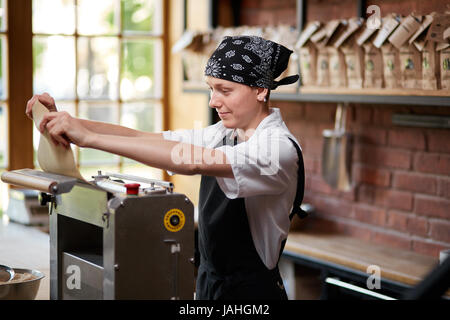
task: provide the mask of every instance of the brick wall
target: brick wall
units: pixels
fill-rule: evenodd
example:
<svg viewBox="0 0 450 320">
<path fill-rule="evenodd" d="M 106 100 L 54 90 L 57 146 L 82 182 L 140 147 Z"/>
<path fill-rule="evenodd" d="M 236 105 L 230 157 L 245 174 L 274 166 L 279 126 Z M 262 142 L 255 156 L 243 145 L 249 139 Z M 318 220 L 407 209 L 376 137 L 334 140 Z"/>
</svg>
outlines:
<svg viewBox="0 0 450 320">
<path fill-rule="evenodd" d="M 353 186 L 349 192 L 338 192 L 326 184 L 322 177 L 321 162 L 323 142 L 322 130 L 333 128 L 336 105 L 325 103 L 309 103 L 275 102 L 271 103 L 280 108 L 286 123 L 290 130 L 299 140 L 303 149 L 306 173 L 305 201 L 314 205 L 316 209 L 314 228 L 339 231 L 368 241 L 397 247 L 437 257 L 440 250 L 450 247 L 450 142 L 450 130 L 402 127 L 392 124 L 391 116 L 395 113 L 432 114 L 450 115 L 450 109 L 445 107 L 421 107 L 374 105 L 351 104 L 348 111 L 347 130 L 353 136 L 352 167 L 352 176 Z"/>
<path fill-rule="evenodd" d="M 437 257 L 441 249 L 450 248 L 450 130 L 393 126 L 391 119 L 393 113 L 450 115 L 450 107 L 421 107 L 354 104 L 350 106 L 347 128 L 353 137 L 352 170 L 353 188 L 347 192 L 336 191 L 327 185 L 321 176 L 321 162 L 323 141 L 322 130 L 333 128 L 336 104 L 281 102 L 273 101 L 272 104 L 280 108 L 287 125 L 302 145 L 306 170 L 306 187 L 305 200 L 316 207 L 316 216 L 306 223 L 318 231 L 334 230 L 372 242 L 405 249 Z M 276 1 L 272 0 L 257 1 L 242 0 L 241 24 L 256 25 L 296 24 L 295 0 Z M 326 21 L 333 18 L 348 18 L 356 15 L 356 0 L 316 0 L 308 2 L 306 21 L 316 20 Z M 419 12 L 444 11 L 446 2 L 438 0 L 423 1 L 405 0 L 384 0 L 380 1 L 367 1 L 367 5 L 374 4 L 380 5 L 381 13 L 395 12 L 406 15 L 413 9 Z"/>
</svg>

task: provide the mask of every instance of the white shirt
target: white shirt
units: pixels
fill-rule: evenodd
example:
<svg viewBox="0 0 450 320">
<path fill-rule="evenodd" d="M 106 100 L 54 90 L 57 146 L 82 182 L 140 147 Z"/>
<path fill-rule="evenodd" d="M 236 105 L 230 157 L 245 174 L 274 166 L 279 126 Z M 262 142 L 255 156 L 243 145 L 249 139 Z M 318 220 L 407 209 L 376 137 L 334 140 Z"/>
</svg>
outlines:
<svg viewBox="0 0 450 320">
<path fill-rule="evenodd" d="M 168 140 L 178 141 L 208 148 L 221 150 L 226 156 L 232 167 L 234 178 L 228 178 L 216 177 L 218 184 L 228 199 L 244 198 L 252 238 L 257 252 L 268 269 L 273 269 L 277 263 L 282 241 L 287 238 L 290 225 L 289 215 L 291 211 L 296 192 L 297 184 L 298 156 L 295 148 L 289 138 L 293 139 L 299 146 L 298 142 L 285 125 L 278 108 L 270 108 L 270 114 L 262 120 L 250 138 L 234 146 L 226 145 L 222 147 L 222 140 L 224 136 L 234 137 L 235 130 L 224 127 L 222 121 L 202 129 L 163 131 L 163 137 Z"/>
</svg>

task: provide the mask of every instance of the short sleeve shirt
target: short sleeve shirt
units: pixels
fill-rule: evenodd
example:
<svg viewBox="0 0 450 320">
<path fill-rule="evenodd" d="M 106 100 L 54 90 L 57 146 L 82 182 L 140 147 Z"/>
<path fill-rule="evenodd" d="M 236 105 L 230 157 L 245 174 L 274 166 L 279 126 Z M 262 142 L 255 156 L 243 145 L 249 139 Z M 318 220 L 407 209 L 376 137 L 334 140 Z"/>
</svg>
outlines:
<svg viewBox="0 0 450 320">
<path fill-rule="evenodd" d="M 215 124 L 202 129 L 163 131 L 163 137 L 168 140 L 177 141 L 222 151 L 226 156 L 232 167 L 234 178 L 216 177 L 219 186 L 228 199 L 244 198 L 252 238 L 257 252 L 268 269 L 273 269 L 277 263 L 282 241 L 287 238 L 290 225 L 289 215 L 295 197 L 297 185 L 298 155 L 290 137 L 300 146 L 298 142 L 288 129 L 282 119 L 281 114 L 278 108 L 270 108 L 270 114 L 262 120 L 249 139 L 234 145 L 222 145 L 223 137 L 233 138 L 235 134 L 234 129 L 225 128 L 221 121 Z"/>
</svg>

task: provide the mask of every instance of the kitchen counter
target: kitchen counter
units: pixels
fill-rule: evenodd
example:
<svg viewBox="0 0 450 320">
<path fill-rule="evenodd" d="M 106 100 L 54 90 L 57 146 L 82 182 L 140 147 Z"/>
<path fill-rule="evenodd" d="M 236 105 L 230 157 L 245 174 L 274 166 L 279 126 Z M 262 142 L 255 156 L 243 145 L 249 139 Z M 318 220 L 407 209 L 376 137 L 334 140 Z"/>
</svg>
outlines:
<svg viewBox="0 0 450 320">
<path fill-rule="evenodd" d="M 50 246 L 49 239 L 49 235 L 35 228 L 26 226 L 8 221 L 4 219 L 0 221 L 0 264 L 6 265 L 15 268 L 35 269 L 45 274 L 45 277 L 41 280 L 39 290 L 35 300 L 48 300 L 50 296 L 50 263 L 49 250 Z"/>
</svg>

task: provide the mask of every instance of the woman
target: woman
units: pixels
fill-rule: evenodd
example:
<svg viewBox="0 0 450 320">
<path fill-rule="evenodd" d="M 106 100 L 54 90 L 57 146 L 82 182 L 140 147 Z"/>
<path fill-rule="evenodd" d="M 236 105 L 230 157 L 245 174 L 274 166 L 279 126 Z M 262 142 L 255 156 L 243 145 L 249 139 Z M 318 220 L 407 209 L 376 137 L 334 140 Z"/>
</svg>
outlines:
<svg viewBox="0 0 450 320">
<path fill-rule="evenodd" d="M 196 289 L 196 299 L 287 299 L 278 268 L 278 261 L 286 240 L 292 215 L 298 213 L 303 194 L 304 177 L 303 160 L 298 144 L 283 122 L 279 110 L 268 106 L 269 92 L 280 85 L 293 83 L 298 80 L 298 75 L 288 77 L 278 81 L 274 81 L 286 68 L 292 51 L 274 42 L 253 36 L 225 37 L 208 61 L 205 72 L 207 83 L 211 90 L 210 107 L 217 109 L 221 121 L 204 129 L 171 131 L 160 133 L 146 133 L 115 125 L 74 118 L 64 112 L 57 112 L 54 101 L 48 94 L 36 95 L 28 102 L 26 112 L 30 117 L 32 104 L 38 99 L 52 111 L 45 116 L 40 125 L 40 132 L 47 130 L 55 143 L 69 148 L 70 142 L 82 147 L 94 148 L 133 159 L 151 166 L 186 175 L 201 174 L 198 224 L 200 260 Z"/>
</svg>

